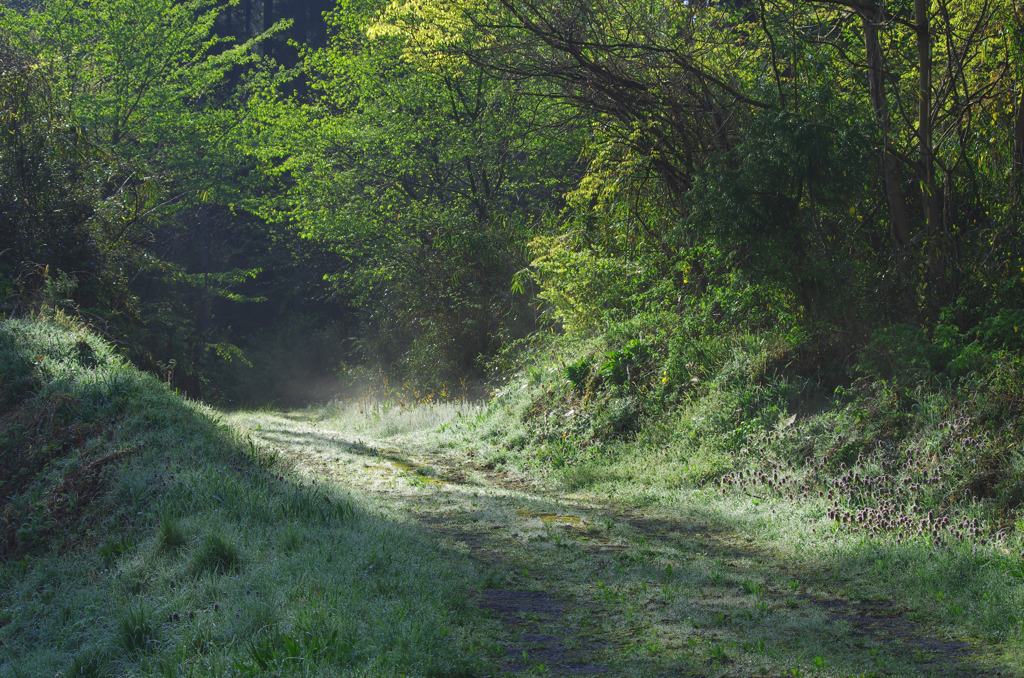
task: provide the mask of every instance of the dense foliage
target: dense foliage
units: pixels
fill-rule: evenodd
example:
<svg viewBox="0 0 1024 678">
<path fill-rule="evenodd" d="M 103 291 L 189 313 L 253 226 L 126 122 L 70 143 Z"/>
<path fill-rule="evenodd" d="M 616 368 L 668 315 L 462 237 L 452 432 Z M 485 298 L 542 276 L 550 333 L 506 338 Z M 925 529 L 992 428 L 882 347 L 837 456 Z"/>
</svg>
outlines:
<svg viewBox="0 0 1024 678">
<path fill-rule="evenodd" d="M 268 172 L 287 183 L 280 201 L 270 203 L 262 212 L 271 218 L 288 220 L 309 238 L 325 243 L 347 263 L 330 276 L 341 289 L 352 296 L 364 324 L 359 338 L 364 354 L 423 382 L 452 381 L 472 375 L 478 354 L 492 352 L 509 335 L 533 329 L 527 298 L 512 296 L 512 276 L 525 265 L 525 244 L 541 226 L 541 217 L 559 204 L 576 171 L 575 136 L 545 131 L 550 105 L 543 99 L 526 97 L 519 86 L 488 74 L 480 66 L 442 72 L 424 71 L 403 60 L 400 41 L 390 38 L 368 39 L 365 31 L 372 14 L 355 3 L 341 3 L 327 18 L 333 34 L 326 47 L 302 51 L 300 68 L 313 95 L 304 101 L 288 98 L 259 102 L 259 113 L 270 121 L 254 149 Z"/>
<path fill-rule="evenodd" d="M 875 329 L 896 323 L 918 328 L 929 343 L 950 327 L 985 350 L 1019 350 L 1023 262 L 1020 227 L 1024 145 L 1019 13 L 1009 1 L 942 1 L 894 6 L 848 2 L 654 3 L 641 0 L 574 0 L 554 5 L 506 0 L 342 1 L 317 19 L 323 3 L 300 3 L 288 13 L 270 1 L 224 6 L 210 0 L 78 3 L 50 0 L 32 10 L 3 10 L 4 214 L 3 290 L 11 313 L 67 297 L 147 361 L 188 389 L 212 397 L 261 391 L 294 345 L 327 375 L 353 360 L 435 389 L 474 375 L 542 321 L 582 338 L 639 314 L 659 314 L 677 336 L 773 329 L 812 342 L 817 368 L 850 374 Z"/>
<path fill-rule="evenodd" d="M 243 397 L 259 388 L 242 382 L 214 387 L 235 364 L 251 364 L 239 343 L 252 343 L 246 335 L 274 324 L 312 325 L 291 297 L 314 298 L 319 286 L 309 278 L 323 262 L 322 253 L 308 247 L 296 252 L 296 237 L 288 230 L 271 228 L 233 205 L 258 189 L 246 182 L 253 165 L 240 147 L 250 115 L 247 100 L 282 77 L 279 67 L 264 55 L 263 44 L 288 25 L 280 22 L 253 37 L 217 37 L 224 7 L 207 0 L 188 2 L 111 0 L 98 3 L 44 2 L 25 9 L 0 7 L 0 96 L 3 143 L 0 150 L 3 249 L 0 253 L 0 285 L 10 314 L 60 308 L 80 314 L 120 344 L 137 362 L 161 374 L 193 395 Z M 249 305 L 269 299 L 276 308 L 261 304 L 256 323 Z"/>
</svg>

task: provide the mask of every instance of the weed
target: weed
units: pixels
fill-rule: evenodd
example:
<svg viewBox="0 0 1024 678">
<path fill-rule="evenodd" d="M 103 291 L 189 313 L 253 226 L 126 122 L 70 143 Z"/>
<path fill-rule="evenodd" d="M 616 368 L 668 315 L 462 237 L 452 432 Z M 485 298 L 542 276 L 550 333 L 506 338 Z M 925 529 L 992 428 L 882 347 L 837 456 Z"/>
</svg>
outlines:
<svg viewBox="0 0 1024 678">
<path fill-rule="evenodd" d="M 70 677 L 85 678 L 103 678 L 113 675 L 108 654 L 104 651 L 93 648 L 80 651 L 73 657 L 72 661 L 65 674 Z"/>
<path fill-rule="evenodd" d="M 244 676 L 254 676 L 264 674 L 283 665 L 289 661 L 305 659 L 302 647 L 297 638 L 284 634 L 277 634 L 272 636 L 250 640 L 246 645 L 247 658 L 243 659 L 236 659 L 234 664 L 236 669 Z"/>
<path fill-rule="evenodd" d="M 155 617 L 155 610 L 145 601 L 140 601 L 129 605 L 119 618 L 117 625 L 117 643 L 127 654 L 134 654 L 146 651 L 153 644 L 157 641 L 158 627 Z"/>
<path fill-rule="evenodd" d="M 159 522 L 157 530 L 157 538 L 160 548 L 164 550 L 173 551 L 183 546 L 187 543 L 187 536 L 178 518 L 170 510 L 164 509 L 159 513 Z"/>
<path fill-rule="evenodd" d="M 768 650 L 768 644 L 764 638 L 758 638 L 757 640 L 744 646 L 744 649 L 749 652 L 764 655 Z"/>
<path fill-rule="evenodd" d="M 105 566 L 109 568 L 113 565 L 116 560 L 129 551 L 135 546 L 135 541 L 129 536 L 122 536 L 110 540 L 104 543 L 99 549 L 99 554 Z"/>
<path fill-rule="evenodd" d="M 235 572 L 241 568 L 241 558 L 238 548 L 230 541 L 217 532 L 213 532 L 206 535 L 193 557 L 191 567 L 192 575 L 200 575 L 206 572 L 221 573 Z"/>
<path fill-rule="evenodd" d="M 567 380 L 571 383 L 574 388 L 579 389 L 583 387 L 587 379 L 591 376 L 592 368 L 591 362 L 588 357 L 583 357 L 578 360 L 568 365 L 563 368 L 563 374 Z"/>
</svg>

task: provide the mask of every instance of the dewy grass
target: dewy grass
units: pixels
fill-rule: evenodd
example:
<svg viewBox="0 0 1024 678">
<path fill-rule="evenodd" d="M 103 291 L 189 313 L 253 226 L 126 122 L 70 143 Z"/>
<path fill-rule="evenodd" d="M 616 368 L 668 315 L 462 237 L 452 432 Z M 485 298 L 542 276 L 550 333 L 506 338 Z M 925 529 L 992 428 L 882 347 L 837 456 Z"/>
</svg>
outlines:
<svg viewBox="0 0 1024 678">
<path fill-rule="evenodd" d="M 294 675 L 449 675 L 478 671 L 483 662 L 477 612 L 463 601 L 484 579 L 467 558 L 416 527 L 387 518 L 364 501 L 302 476 L 226 426 L 204 407 L 178 399 L 156 380 L 132 369 L 100 342 L 75 326 L 8 320 L 0 323 L 0 426 L 7 465 L 0 475 L 3 494 L 10 497 L 0 578 L 0 675 Z M 75 345 L 81 339 L 93 347 L 97 365 L 77 364 Z"/>
<path fill-rule="evenodd" d="M 206 573 L 218 573 L 223 574 L 231 572 L 236 572 L 241 569 L 241 556 L 237 547 L 230 541 L 218 533 L 211 533 L 206 536 L 194 557 L 190 569 L 194 575 L 202 575 Z"/>
<path fill-rule="evenodd" d="M 373 397 L 367 397 L 349 401 L 337 401 L 309 412 L 317 419 L 326 419 L 348 432 L 359 433 L 377 439 L 437 429 L 443 429 L 464 419 L 478 415 L 483 409 L 481 404 L 464 401 L 458 402 L 435 402 L 419 403 L 393 398 L 384 399 Z"/>
<path fill-rule="evenodd" d="M 187 543 L 187 535 L 181 524 L 180 520 L 168 510 L 163 510 L 158 514 L 157 540 L 160 548 L 173 551 L 183 546 Z"/>
<path fill-rule="evenodd" d="M 394 514 L 410 512 L 454 532 L 468 531 L 482 552 L 497 551 L 511 570 L 498 586 L 548 592 L 557 599 L 572 601 L 556 629 L 540 625 L 538 633 L 557 634 L 573 628 L 564 645 L 587 645 L 591 664 L 611 667 L 611 675 L 901 675 L 915 675 L 930 662 L 926 645 L 914 645 L 915 633 L 929 642 L 947 632 L 963 634 L 963 626 L 938 629 L 934 612 L 918 607 L 914 621 L 886 622 L 905 613 L 905 602 L 893 601 L 893 573 L 875 574 L 878 568 L 902 568 L 910 561 L 884 560 L 865 533 L 849 541 L 824 540 L 817 534 L 825 508 L 774 497 L 763 500 L 729 491 L 723 497 L 717 484 L 645 486 L 632 480 L 606 480 L 598 492 L 553 493 L 539 465 L 521 479 L 499 474 L 499 486 L 489 482 L 484 442 L 490 438 L 487 417 L 474 417 L 461 426 L 365 441 L 367 445 L 349 445 L 354 436 L 333 417 L 294 413 L 240 413 L 232 417 L 266 441 L 288 433 L 286 448 L 311 478 L 374 488 L 385 494 Z M 892 647 L 891 635 L 864 633 L 835 615 L 857 616 L 868 613 L 908 642 L 906 651 Z M 936 658 L 934 675 L 962 675 L 974 660 L 944 662 Z M 292 639 L 268 639 L 255 657 L 288 653 Z M 430 466 L 441 483 L 423 485 L 403 467 Z M 544 671 L 525 642 L 521 670 Z M 987 656 L 982 667 L 1001 665 Z M 1015 603 L 998 604 L 1005 613 Z"/>
<path fill-rule="evenodd" d="M 675 575 L 659 597 L 683 599 L 705 587 L 733 586 L 750 600 L 730 606 L 742 612 L 677 609 L 701 627 L 747 629 L 722 651 L 733 658 L 759 655 L 807 635 L 779 627 L 771 612 L 779 603 L 779 591 L 790 591 L 786 604 L 806 612 L 808 598 L 828 603 L 833 596 L 877 606 L 879 619 L 905 615 L 931 633 L 984 641 L 988 649 L 976 648 L 992 666 L 1020 666 L 1024 653 L 1024 523 L 1020 513 L 1022 455 L 1013 421 L 998 423 L 1000 400 L 1020 397 L 983 377 L 954 395 L 941 381 L 910 388 L 883 382 L 857 382 L 825 395 L 806 377 L 788 377 L 770 367 L 786 358 L 771 341 L 749 337 L 709 356 L 717 365 L 690 365 L 700 376 L 676 399 L 666 399 L 644 383 L 630 389 L 568 377 L 546 356 L 501 391 L 484 412 L 446 424 L 443 430 L 386 438 L 377 443 L 385 448 L 470 449 L 483 466 L 525 476 L 540 486 L 570 494 L 574 501 L 605 501 L 680 517 L 750 544 L 792 574 L 779 581 L 756 577 L 730 582 L 725 564 L 685 581 Z M 625 402 L 626 397 L 649 399 L 633 429 L 620 434 L 608 425 L 609 402 Z M 794 670 L 841 672 L 861 660 L 855 656 L 829 657 L 809 645 Z M 623 579 L 624 589 L 604 588 L 610 601 L 634 595 Z M 662 568 L 673 565 L 657 555 L 637 553 L 636 564 L 659 561 Z M 355 430 L 371 430 L 372 424 L 352 417 Z M 828 615 L 820 612 L 806 624 L 822 624 Z M 1021 376 L 998 376 L 1009 384 Z"/>
<path fill-rule="evenodd" d="M 1018 453 L 1005 451 L 965 404 L 944 407 L 936 394 L 858 385 L 805 411 L 807 380 L 766 377 L 766 356 L 709 351 L 698 381 L 673 401 L 628 385 L 577 388 L 564 378 L 557 359 L 525 372 L 484 410 L 467 404 L 412 406 L 389 402 L 341 404 L 303 412 L 228 415 L 249 428 L 259 444 L 122 364 L 96 341 L 97 366 L 73 365 L 77 329 L 9 321 L 0 325 L 2 433 L 21 474 L 0 476 L 11 514 L 0 573 L 0 675 L 171 675 L 448 675 L 492 673 L 501 649 L 466 596 L 496 580 L 401 516 L 434 508 L 441 517 L 466 509 L 466 529 L 509 534 L 508 557 L 526 586 L 539 579 L 570 601 L 564 623 L 614 641 L 601 650 L 627 673 L 711 675 L 912 675 L 931 660 L 887 647 L 885 637 L 922 629 L 931 637 L 971 638 L 983 670 L 1021 666 L 1024 581 L 1017 511 L 998 512 L 1013 499 L 1012 478 L 975 471 L 1024 467 Z M 386 513 L 333 482 L 342 468 L 371 490 L 391 492 L 399 505 Z M 146 611 L 130 628 L 148 628 L 153 641 L 135 641 L 119 622 Z M 867 615 L 889 632 L 871 635 L 843 616 Z M 486 487 L 473 470 L 502 471 L 502 488 Z M 964 503 L 950 489 L 974 487 L 990 494 Z M 937 675 L 954 675 L 974 658 L 936 667 Z M 734 350 L 759 352 L 761 344 L 747 337 Z M 542 487 L 543 500 L 510 488 Z M 913 405 L 923 414 L 918 421 L 900 414 Z M 545 670 L 532 658 L 523 670 Z"/>
<path fill-rule="evenodd" d="M 155 617 L 155 611 L 145 601 L 141 601 L 136 604 L 129 604 L 118 620 L 116 641 L 118 646 L 129 655 L 145 651 L 158 640 L 158 627 Z"/>
<path fill-rule="evenodd" d="M 104 678 L 112 675 L 110 668 L 110 659 L 104 652 L 94 649 L 87 648 L 75 654 L 66 675 L 82 678 Z M 13 673 L 17 676 L 17 670 Z"/>
</svg>

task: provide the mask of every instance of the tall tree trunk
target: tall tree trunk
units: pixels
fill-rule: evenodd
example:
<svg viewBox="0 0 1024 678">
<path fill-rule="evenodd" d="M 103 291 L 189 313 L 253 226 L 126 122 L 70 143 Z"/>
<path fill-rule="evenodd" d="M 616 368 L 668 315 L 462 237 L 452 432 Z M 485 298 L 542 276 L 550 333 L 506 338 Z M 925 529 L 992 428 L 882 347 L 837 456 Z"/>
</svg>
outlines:
<svg viewBox="0 0 1024 678">
<path fill-rule="evenodd" d="M 1024 160 L 1024 82 L 1018 83 L 1020 91 L 1016 107 L 1013 130 L 1014 134 L 1014 148 L 1012 160 L 1012 193 L 1011 200 L 1016 204 L 1020 204 L 1024 199 Z"/>
<path fill-rule="evenodd" d="M 875 118 L 882 132 L 882 168 L 885 193 L 889 208 L 893 240 L 900 250 L 906 249 L 910 241 L 910 233 L 905 199 L 902 190 L 899 172 L 899 161 L 892 152 L 889 134 L 889 119 L 884 77 L 882 51 L 878 36 L 878 28 L 884 16 L 881 6 L 874 6 L 869 10 L 862 11 L 861 16 L 868 65 L 869 93 Z"/>
<path fill-rule="evenodd" d="M 931 104 L 932 98 L 932 63 L 928 0 L 914 0 L 915 21 L 917 38 L 919 79 L 918 98 L 918 135 L 922 193 L 922 205 L 924 215 L 930 273 L 936 282 L 941 278 L 943 245 L 941 241 L 942 219 L 940 201 L 935 180 L 932 135 Z"/>
</svg>

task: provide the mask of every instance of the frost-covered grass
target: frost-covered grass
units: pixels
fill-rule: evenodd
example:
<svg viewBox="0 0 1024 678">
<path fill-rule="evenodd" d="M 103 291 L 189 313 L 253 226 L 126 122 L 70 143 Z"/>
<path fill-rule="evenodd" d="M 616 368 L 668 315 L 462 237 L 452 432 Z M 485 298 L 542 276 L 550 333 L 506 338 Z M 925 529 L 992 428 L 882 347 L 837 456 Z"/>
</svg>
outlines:
<svg viewBox="0 0 1024 678">
<path fill-rule="evenodd" d="M 164 385 L 126 364 L 104 344 L 71 322 L 5 320 L 0 325 L 0 427 L 6 467 L 2 480 L 6 537 L 0 569 L 0 676 L 428 675 L 469 675 L 482 664 L 478 634 L 479 612 L 465 601 L 480 584 L 480 574 L 468 559 L 417 528 L 388 519 L 370 505 L 336 487 L 311 483 L 282 460 L 224 425 L 213 411 L 174 396 Z"/>
<path fill-rule="evenodd" d="M 5 537 L 0 583 L 0 675 L 493 675 L 501 630 L 470 603 L 474 590 L 501 582 L 579 602 L 561 622 L 597 639 L 594 656 L 635 675 L 917 675 L 926 667 L 937 676 L 1016 671 L 1022 663 L 1023 528 L 1014 492 L 1023 466 L 1013 414 L 1019 374 L 1005 364 L 974 380 L 909 387 L 863 379 L 826 394 L 809 379 L 768 368 L 787 355 L 771 342 L 745 336 L 688 354 L 685 374 L 636 351 L 622 384 L 612 372 L 570 370 L 572 347 L 531 364 L 486 406 L 387 397 L 339 402 L 303 411 L 215 414 L 126 366 L 107 347 L 70 323 L 0 323 L 0 389 L 4 451 Z M 502 573 L 488 573 L 414 524 L 413 514 L 476 537 L 501 555 Z M 875 632 L 849 621 L 859 614 L 874 618 Z M 354 493 L 357 486 L 386 498 L 374 504 Z M 656 386 L 696 374 L 675 391 Z M 584 350 L 611 353 L 592 340 Z"/>
<path fill-rule="evenodd" d="M 626 675 L 920 675 L 986 675 L 1018 665 L 1021 586 L 999 546 L 974 547 L 965 540 L 935 548 L 924 539 L 897 539 L 863 525 L 843 527 L 827 517 L 834 509 L 826 497 L 787 498 L 790 486 L 808 482 L 809 468 L 779 470 L 776 491 L 766 481 L 718 482 L 730 474 L 720 466 L 715 477 L 697 463 L 659 468 L 671 450 L 622 445 L 611 459 L 572 462 L 556 470 L 530 454 L 529 444 L 510 451 L 502 442 L 515 433 L 515 422 L 493 408 L 437 427 L 375 437 L 372 413 L 349 410 L 340 418 L 332 408 L 286 413 L 241 413 L 233 416 L 260 437 L 291 451 L 317 477 L 381 492 L 396 514 L 413 513 L 443 530 L 466 534 L 486 553 L 498 553 L 514 586 L 575 602 L 557 627 L 540 632 L 581 634 L 591 645 L 592 659 Z M 589 470 L 591 479 L 569 485 L 565 473 L 574 469 Z M 690 477 L 671 477 L 690 469 Z M 358 436 L 364 445 L 348 446 Z"/>
<path fill-rule="evenodd" d="M 567 497 L 615 501 L 619 505 L 690 518 L 749 540 L 778 563 L 802 573 L 797 582 L 798 592 L 830 591 L 854 600 L 879 600 L 935 634 L 982 641 L 984 656 L 1003 655 L 997 664 L 1019 667 L 1024 659 L 1024 451 L 1020 416 L 1024 376 L 1019 358 L 997 353 L 977 371 L 956 377 L 921 372 L 884 379 L 869 373 L 837 380 L 788 369 L 802 358 L 791 342 L 769 335 L 687 340 L 704 347 L 681 346 L 642 326 L 630 342 L 568 341 L 533 356 L 481 415 L 445 433 L 473 446 L 498 469 L 529 477 Z M 631 368 L 625 377 L 613 371 L 621 364 Z"/>
<path fill-rule="evenodd" d="M 378 439 L 415 433 L 428 430 L 437 430 L 441 432 L 465 419 L 478 416 L 484 409 L 484 404 L 465 401 L 444 401 L 436 402 L 432 399 L 416 401 L 410 398 L 365 396 L 361 398 L 335 401 L 321 407 L 311 408 L 308 415 L 321 419 L 332 420 L 340 429 Z"/>
</svg>

